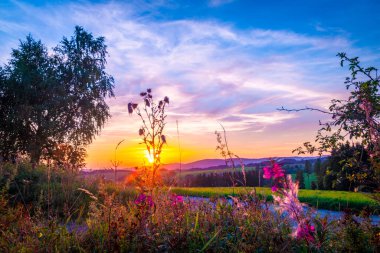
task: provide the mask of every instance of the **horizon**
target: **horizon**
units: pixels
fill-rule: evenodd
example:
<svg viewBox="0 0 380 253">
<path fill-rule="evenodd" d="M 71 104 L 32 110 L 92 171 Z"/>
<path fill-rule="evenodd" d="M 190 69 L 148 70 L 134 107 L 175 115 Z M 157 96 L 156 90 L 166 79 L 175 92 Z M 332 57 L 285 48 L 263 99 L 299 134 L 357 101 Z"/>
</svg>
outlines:
<svg viewBox="0 0 380 253">
<path fill-rule="evenodd" d="M 289 159 L 294 159 L 298 158 L 303 160 L 302 161 L 309 159 L 311 160 L 320 158 L 325 159 L 323 158 L 330 156 L 328 155 L 310 155 L 308 156 L 304 155 L 301 155 L 297 156 L 291 156 L 275 157 L 271 157 L 249 158 L 232 158 L 235 160 L 273 160 L 291 158 Z M 168 169 L 164 167 L 169 165 L 172 166 L 181 164 L 182 166 L 201 162 L 208 161 L 226 161 L 222 158 L 206 158 L 204 159 L 196 160 L 184 163 L 181 163 L 177 162 L 171 163 L 161 164 L 162 168 L 169 170 L 179 170 L 179 168 L 173 169 Z M 114 171 L 114 167 L 106 168 L 88 168 L 84 167 L 79 171 L 86 171 L 105 170 Z M 119 167 L 118 166 L 117 171 L 124 170 L 132 170 L 136 169 L 136 166 L 131 166 L 129 167 L 125 166 L 123 167 Z M 211 165 L 208 167 L 201 167 L 203 168 L 194 167 L 183 169 L 181 169 L 185 171 L 191 169 L 206 169 L 210 167 L 221 166 L 219 165 Z M 245 165 L 247 165 L 255 162 L 251 162 L 249 163 L 245 163 Z"/>
<path fill-rule="evenodd" d="M 105 125 L 100 134 L 88 148 L 87 168 L 109 168 L 114 157 L 115 145 L 123 139 L 127 140 L 117 150 L 117 159 L 122 161 L 121 167 L 136 167 L 145 161 L 144 146 L 139 145 L 138 131 L 140 124 L 137 115 L 128 115 L 127 102 L 140 102 L 139 92 L 152 87 L 154 97 L 160 99 L 167 95 L 170 99 L 166 132 L 168 143 L 163 152 L 162 164 L 179 163 L 176 120 L 178 119 L 182 164 L 203 159 L 223 159 L 215 149 L 217 145 L 214 130 L 221 131 L 220 122 L 226 128 L 230 150 L 240 156 L 253 158 L 295 156 L 292 151 L 306 141 L 313 141 L 319 127 L 318 122 L 328 120 L 327 116 L 316 112 L 278 112 L 277 107 L 300 108 L 307 106 L 325 109 L 330 105 L 330 100 L 347 97 L 344 82 L 349 73 L 348 67 L 341 68 L 336 53 L 345 52 L 351 57 L 359 56 L 364 66 L 380 67 L 380 32 L 376 24 L 380 23 L 380 18 L 376 11 L 380 6 L 379 1 L 347 1 L 343 4 L 327 1 L 314 1 L 306 4 L 301 1 L 295 1 L 289 4 L 277 1 L 277 8 L 272 8 L 274 3 L 254 3 L 250 1 L 217 0 L 176 3 L 168 1 L 133 1 L 127 4 L 117 1 L 31 1 L 5 1 L 0 4 L 0 39 L 3 49 L 0 53 L 0 64 L 7 64 L 11 51 L 29 34 L 43 42 L 49 50 L 60 42 L 63 36 L 70 37 L 76 24 L 82 26 L 96 37 L 105 36 L 109 52 L 107 72 L 115 78 L 115 98 L 107 99 L 112 117 Z"/>
</svg>

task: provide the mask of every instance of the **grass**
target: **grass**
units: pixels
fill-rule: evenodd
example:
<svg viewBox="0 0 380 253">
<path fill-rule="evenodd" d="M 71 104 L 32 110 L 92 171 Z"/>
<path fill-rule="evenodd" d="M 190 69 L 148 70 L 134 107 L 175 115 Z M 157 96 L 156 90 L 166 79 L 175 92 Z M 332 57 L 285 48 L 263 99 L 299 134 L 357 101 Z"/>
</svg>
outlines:
<svg viewBox="0 0 380 253">
<path fill-rule="evenodd" d="M 379 229 L 376 225 L 372 226 L 364 219 L 357 221 L 348 215 L 341 222 L 329 221 L 317 216 L 307 217 L 318 232 L 311 234 L 313 241 L 307 241 L 303 238 L 294 237 L 295 223 L 302 224 L 288 216 L 279 215 L 264 206 L 265 201 L 258 202 L 254 199 L 247 199 L 244 206 L 232 205 L 221 198 L 214 202 L 204 201 L 183 201 L 174 196 L 172 192 L 183 195 L 210 197 L 219 197 L 249 193 L 253 188 L 233 188 L 229 187 L 209 188 L 175 188 L 169 191 L 167 187 L 158 188 L 151 197 L 154 205 L 145 200 L 135 201 L 140 192 L 134 187 L 128 187 L 101 179 L 83 178 L 70 173 L 66 174 L 61 171 L 52 171 L 51 181 L 47 185 L 47 174 L 43 166 L 34 169 L 29 165 L 9 165 L 0 167 L 0 211 L 0 252 L 270 252 L 377 252 Z M 348 192 L 320 191 L 300 190 L 300 199 L 305 202 L 309 197 L 311 202 L 316 200 L 319 205 L 327 205 L 322 199 L 327 199 L 332 202 L 350 200 L 349 206 L 363 205 L 363 201 L 371 202 L 367 195 Z M 257 193 L 266 198 L 271 199 L 270 188 L 257 188 Z M 47 192 L 49 186 L 50 202 Z"/>
<path fill-rule="evenodd" d="M 306 203 L 316 208 L 331 210 L 341 211 L 346 208 L 357 210 L 361 210 L 366 207 L 369 207 L 374 213 L 379 214 L 380 210 L 380 206 L 371 198 L 369 194 L 351 192 L 339 191 L 310 190 L 302 189 L 299 192 L 299 200 L 304 203 Z M 234 187 L 236 188 L 228 187 L 194 187 L 188 188 L 183 187 L 179 188 L 172 188 L 174 193 L 187 196 L 210 197 L 225 197 L 231 195 L 245 194 L 250 192 L 254 189 L 251 187 Z M 256 187 L 257 194 L 267 198 L 268 200 L 272 200 L 272 193 L 270 188 L 262 187 Z"/>
</svg>

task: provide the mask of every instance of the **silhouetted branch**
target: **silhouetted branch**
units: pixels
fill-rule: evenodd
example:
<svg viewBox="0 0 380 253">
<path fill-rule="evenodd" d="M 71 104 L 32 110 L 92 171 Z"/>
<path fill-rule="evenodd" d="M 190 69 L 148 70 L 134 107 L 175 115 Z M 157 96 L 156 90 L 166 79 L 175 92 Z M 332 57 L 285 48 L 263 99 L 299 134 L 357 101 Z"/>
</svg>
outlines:
<svg viewBox="0 0 380 253">
<path fill-rule="evenodd" d="M 334 113 L 330 112 L 315 108 L 309 107 L 302 108 L 298 109 L 287 109 L 282 106 L 281 108 L 277 108 L 278 111 L 294 112 L 305 111 L 316 111 L 327 114 L 334 115 Z"/>
</svg>

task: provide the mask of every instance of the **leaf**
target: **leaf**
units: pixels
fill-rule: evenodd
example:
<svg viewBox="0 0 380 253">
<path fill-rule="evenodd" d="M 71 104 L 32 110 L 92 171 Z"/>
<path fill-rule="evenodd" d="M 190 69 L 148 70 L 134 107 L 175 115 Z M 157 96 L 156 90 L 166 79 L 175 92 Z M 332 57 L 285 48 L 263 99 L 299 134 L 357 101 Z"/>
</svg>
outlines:
<svg viewBox="0 0 380 253">
<path fill-rule="evenodd" d="M 216 238 L 222 230 L 223 229 L 219 229 L 213 236 L 203 247 L 200 251 L 201 252 L 203 252 Z"/>
</svg>

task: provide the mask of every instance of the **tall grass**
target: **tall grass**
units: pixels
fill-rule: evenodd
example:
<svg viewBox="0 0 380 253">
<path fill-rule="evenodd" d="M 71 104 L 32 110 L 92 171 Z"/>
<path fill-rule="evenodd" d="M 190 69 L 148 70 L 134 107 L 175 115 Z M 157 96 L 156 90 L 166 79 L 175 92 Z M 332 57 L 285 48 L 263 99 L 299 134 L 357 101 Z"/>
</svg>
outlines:
<svg viewBox="0 0 380 253">
<path fill-rule="evenodd" d="M 135 188 L 129 188 L 100 180 L 88 182 L 70 174 L 53 170 L 50 185 L 51 196 L 50 203 L 51 213 L 47 212 L 47 180 L 46 171 L 43 167 L 32 170 L 26 163 L 17 166 L 9 165 L 1 167 L 0 216 L 0 252 L 304 252 L 308 251 L 331 252 L 345 252 L 349 250 L 357 252 L 372 252 L 376 251 L 379 230 L 378 226 L 373 226 L 366 220 L 359 222 L 348 217 L 341 221 L 330 222 L 316 217 L 312 219 L 317 231 L 313 236 L 314 240 L 310 245 L 292 236 L 292 221 L 270 210 L 265 200 L 271 196 L 270 188 L 257 188 L 257 193 L 264 198 L 256 198 L 249 188 L 235 187 L 236 200 L 232 205 L 224 198 L 211 198 L 215 196 L 232 195 L 231 188 L 160 188 L 152 194 L 153 206 L 136 199 L 139 193 Z M 173 193 L 211 197 L 210 201 L 197 201 L 190 199 L 183 199 Z M 347 198 L 361 195 L 349 193 Z M 240 201 L 246 203 L 241 206 Z"/>
</svg>

